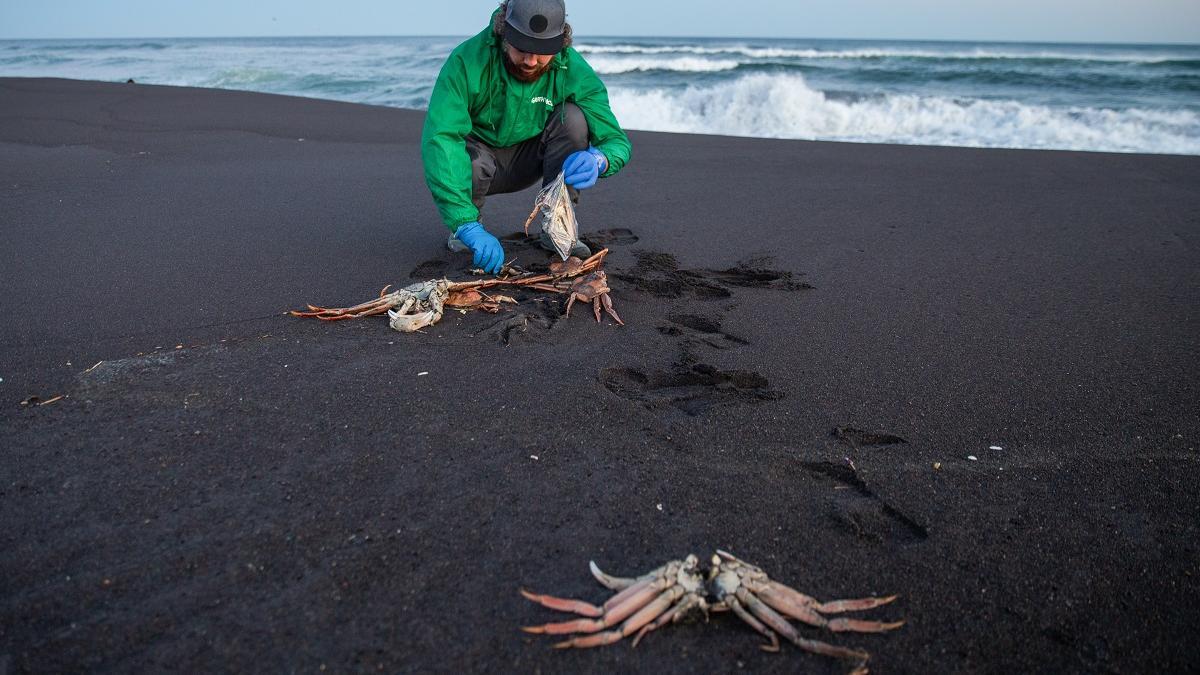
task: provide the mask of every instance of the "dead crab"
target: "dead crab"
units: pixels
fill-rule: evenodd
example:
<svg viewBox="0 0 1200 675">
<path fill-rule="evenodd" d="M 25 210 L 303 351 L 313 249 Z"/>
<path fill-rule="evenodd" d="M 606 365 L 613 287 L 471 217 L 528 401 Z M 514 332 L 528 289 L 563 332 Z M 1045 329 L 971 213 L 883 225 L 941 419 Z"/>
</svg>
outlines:
<svg viewBox="0 0 1200 675">
<path fill-rule="evenodd" d="M 779 651 L 778 633 L 800 648 L 815 653 L 856 661 L 859 665 L 857 672 L 866 672 L 862 667 L 869 658 L 868 652 L 840 647 L 802 637 L 785 617 L 798 620 L 809 625 L 837 632 L 856 632 L 877 633 L 896 629 L 903 625 L 904 621 L 886 623 L 843 618 L 828 619 L 821 615 L 871 609 L 893 602 L 897 596 L 832 601 L 823 603 L 792 588 L 770 579 L 763 570 L 739 559 L 727 552 L 718 550 L 713 557 L 709 577 L 709 585 L 714 598 L 713 611 L 730 610 L 770 641 L 761 648 L 773 652 Z"/>
<path fill-rule="evenodd" d="M 488 294 L 474 287 L 460 290 L 452 290 L 445 301 L 445 306 L 463 311 L 476 309 L 492 313 L 499 313 L 502 303 L 518 304 L 515 299 L 506 295 Z"/>
<path fill-rule="evenodd" d="M 443 306 L 461 310 L 477 309 L 494 313 L 499 311 L 503 303 L 518 304 L 514 297 L 486 292 L 497 287 L 508 287 L 553 293 L 568 293 L 585 302 L 609 292 L 606 279 L 599 269 L 609 251 L 604 249 L 584 260 L 574 257 L 550 266 L 550 273 L 530 273 L 510 264 L 497 277 L 478 281 L 456 282 L 435 279 L 389 292 L 390 286 L 384 287 L 376 298 L 358 305 L 342 308 L 308 305 L 307 311 L 290 311 L 293 316 L 335 321 L 385 314 L 399 314 L 403 318 L 420 313 L 419 320 L 405 321 L 399 328 L 393 316 L 393 327 L 408 332 L 436 323 L 441 318 Z M 588 284 L 572 283 L 572 279 L 589 274 Z M 600 300 L 613 316 L 620 322 L 606 297 Z M 590 276 L 591 272 L 599 272 L 599 278 Z"/>
<path fill-rule="evenodd" d="M 881 622 L 842 618 L 829 619 L 822 615 L 872 609 L 892 602 L 897 596 L 867 598 L 822 602 L 769 578 L 761 569 L 719 549 L 713 557 L 706 577 L 700 572 L 698 558 L 693 555 L 669 563 L 641 577 L 622 579 L 603 574 L 593 561 L 590 565 L 593 576 L 606 587 L 619 592 L 600 607 L 582 601 L 535 594 L 522 589 L 523 597 L 552 609 L 573 613 L 589 618 L 522 628 L 527 632 L 538 634 L 583 634 L 555 644 L 556 648 L 589 647 L 611 644 L 636 633 L 634 646 L 648 633 L 670 622 L 676 622 L 694 611 L 731 611 L 770 641 L 761 648 L 771 652 L 779 651 L 778 633 L 800 648 L 815 653 L 848 660 L 855 663 L 853 674 L 865 674 L 868 652 L 841 647 L 802 637 L 788 619 L 795 619 L 812 626 L 836 632 L 878 633 L 898 629 L 905 621 Z"/>
<path fill-rule="evenodd" d="M 583 270 L 585 263 L 586 262 L 575 256 L 569 256 L 565 261 L 557 261 L 550 263 L 549 268 L 550 274 L 556 278 L 578 276 Z"/>
<path fill-rule="evenodd" d="M 610 291 L 605 271 L 597 270 L 576 279 L 570 287 L 570 294 L 565 311 L 565 315 L 568 319 L 570 310 L 576 300 L 586 303 L 592 303 L 597 323 L 601 322 L 601 306 L 620 325 L 624 325 L 623 321 L 615 311 L 609 296 Z"/>
<path fill-rule="evenodd" d="M 576 633 L 586 633 L 591 635 L 573 637 L 555 644 L 556 648 L 583 648 L 612 644 L 635 633 L 634 646 L 648 633 L 670 622 L 677 621 L 694 609 L 707 610 L 702 573 L 699 569 L 699 559 L 693 554 L 682 560 L 674 560 L 640 577 L 629 579 L 612 577 L 601 572 L 594 562 L 590 563 L 591 572 L 602 585 L 619 592 L 599 607 L 582 601 L 535 594 L 521 588 L 521 593 L 525 598 L 548 608 L 577 614 L 588 618 L 521 628 L 528 633 L 558 635 Z"/>
</svg>

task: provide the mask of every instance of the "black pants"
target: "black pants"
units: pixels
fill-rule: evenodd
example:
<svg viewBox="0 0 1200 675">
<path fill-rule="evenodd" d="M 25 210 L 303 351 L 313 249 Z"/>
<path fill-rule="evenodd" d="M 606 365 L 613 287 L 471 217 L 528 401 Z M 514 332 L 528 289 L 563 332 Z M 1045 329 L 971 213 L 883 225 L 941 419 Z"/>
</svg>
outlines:
<svg viewBox="0 0 1200 675">
<path fill-rule="evenodd" d="M 554 180 L 561 171 L 566 158 L 574 152 L 587 149 L 589 132 L 585 116 L 574 103 L 567 102 L 555 108 L 549 118 L 541 135 L 515 145 L 503 148 L 492 148 L 471 135 L 466 138 L 467 150 L 472 160 L 473 178 L 472 202 L 481 211 L 487 195 L 519 192 L 540 182 L 543 186 Z M 578 192 L 573 188 L 569 188 L 572 199 L 578 202 Z"/>
</svg>

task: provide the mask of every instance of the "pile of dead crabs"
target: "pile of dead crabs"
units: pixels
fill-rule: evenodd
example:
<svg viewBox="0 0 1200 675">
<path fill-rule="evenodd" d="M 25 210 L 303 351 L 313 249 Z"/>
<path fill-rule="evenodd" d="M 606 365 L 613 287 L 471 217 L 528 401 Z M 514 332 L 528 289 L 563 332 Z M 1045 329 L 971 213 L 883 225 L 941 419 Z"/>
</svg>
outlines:
<svg viewBox="0 0 1200 675">
<path fill-rule="evenodd" d="M 437 279 L 416 284 L 391 292 L 385 287 L 375 299 L 352 307 L 331 308 L 309 305 L 307 311 L 292 311 L 291 315 L 331 321 L 350 319 L 387 313 L 391 327 L 402 332 L 414 332 L 439 322 L 447 309 L 499 312 L 504 304 L 517 304 L 517 299 L 502 293 L 505 289 L 522 289 L 568 295 L 565 311 L 567 317 L 575 301 L 592 304 L 596 321 L 600 323 L 602 309 L 619 324 L 624 324 L 612 306 L 606 274 L 601 268 L 609 249 L 605 249 L 584 260 L 573 257 L 550 264 L 547 273 L 529 272 L 515 266 L 506 266 L 493 278 L 461 282 Z"/>
</svg>

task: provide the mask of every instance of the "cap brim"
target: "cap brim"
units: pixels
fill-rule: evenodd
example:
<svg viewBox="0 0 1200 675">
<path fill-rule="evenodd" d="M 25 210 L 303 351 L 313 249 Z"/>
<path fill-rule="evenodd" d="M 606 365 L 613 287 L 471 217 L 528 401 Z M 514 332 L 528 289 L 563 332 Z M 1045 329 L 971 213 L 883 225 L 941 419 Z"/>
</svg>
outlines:
<svg viewBox="0 0 1200 675">
<path fill-rule="evenodd" d="M 531 54 L 546 55 L 553 55 L 558 53 L 562 50 L 565 39 L 565 35 L 542 39 L 531 37 L 522 33 L 510 24 L 506 24 L 504 34 L 504 40 L 520 51 Z"/>
</svg>

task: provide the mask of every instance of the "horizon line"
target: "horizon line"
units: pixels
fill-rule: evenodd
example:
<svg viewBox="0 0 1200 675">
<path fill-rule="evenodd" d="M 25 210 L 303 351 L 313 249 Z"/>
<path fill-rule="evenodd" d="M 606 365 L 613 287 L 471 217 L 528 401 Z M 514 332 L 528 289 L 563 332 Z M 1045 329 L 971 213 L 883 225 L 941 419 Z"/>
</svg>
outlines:
<svg viewBox="0 0 1200 675">
<path fill-rule="evenodd" d="M 840 41 L 881 42 L 1013 44 L 1044 45 L 1144 46 L 1157 47 L 1200 47 L 1200 42 L 1140 42 L 1136 41 L 1036 40 L 941 38 L 874 38 L 765 36 L 663 35 L 641 34 L 606 35 L 595 34 L 590 37 L 609 39 L 660 39 L 755 40 Z M 444 34 L 364 34 L 314 35 L 199 35 L 177 36 L 140 36 L 30 37 L 0 37 L 0 41 L 103 40 L 188 40 L 269 39 L 304 39 L 323 38 L 334 39 L 357 38 L 428 38 L 469 39 L 473 34 L 458 35 Z M 585 42 L 588 36 L 576 35 L 577 40 Z"/>
</svg>

